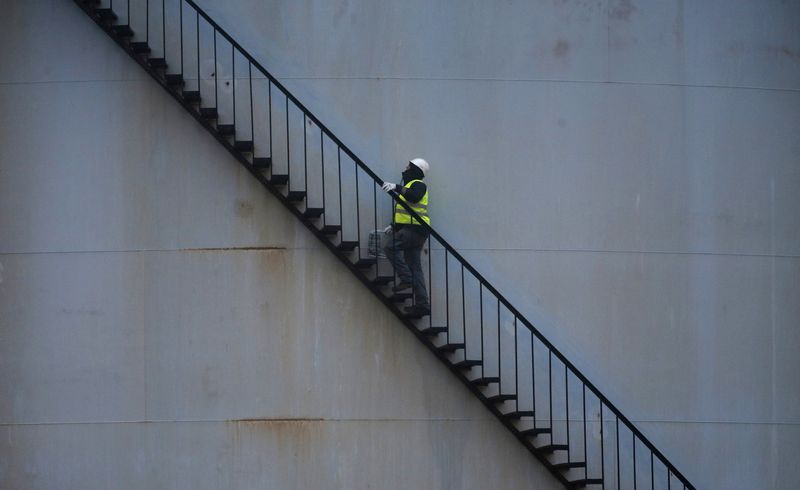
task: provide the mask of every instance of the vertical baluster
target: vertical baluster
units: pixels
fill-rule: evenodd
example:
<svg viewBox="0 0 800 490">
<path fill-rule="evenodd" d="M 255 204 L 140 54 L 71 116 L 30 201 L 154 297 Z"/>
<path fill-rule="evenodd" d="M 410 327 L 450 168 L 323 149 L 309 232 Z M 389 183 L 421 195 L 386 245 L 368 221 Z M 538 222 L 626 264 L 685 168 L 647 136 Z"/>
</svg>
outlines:
<svg viewBox="0 0 800 490">
<path fill-rule="evenodd" d="M 130 16 L 130 0 L 127 0 L 127 16 L 126 18 L 128 26 L 132 29 L 133 27 L 131 23 Z"/>
<path fill-rule="evenodd" d="M 287 181 L 288 179 L 287 188 L 290 192 L 291 188 L 291 178 L 290 180 L 291 172 L 290 143 L 289 130 L 289 98 L 287 93 L 286 96 L 285 108 L 286 112 L 285 116 L 286 128 L 286 140 L 287 162 Z M 274 161 L 273 163 L 273 169 L 274 167 Z M 342 240 L 344 237 L 342 234 Z"/>
<path fill-rule="evenodd" d="M 619 415 L 616 415 L 616 428 L 615 432 L 616 436 L 616 455 L 617 477 L 617 490 L 621 489 L 620 488 L 620 462 L 619 439 Z"/>
<path fill-rule="evenodd" d="M 146 6 L 146 29 L 145 42 L 149 47 L 149 6 L 150 0 L 145 0 Z"/>
<path fill-rule="evenodd" d="M 501 340 L 501 332 L 500 309 L 500 300 L 497 296 L 497 328 L 498 344 L 497 348 L 498 368 L 498 394 L 502 394 L 502 375 Z"/>
<path fill-rule="evenodd" d="M 236 86 L 235 63 L 235 48 L 233 44 L 231 44 L 232 62 L 232 95 L 233 115 L 234 137 L 234 142 L 236 139 Z M 287 139 L 288 137 L 288 125 L 287 127 Z"/>
<path fill-rule="evenodd" d="M 213 46 L 214 66 L 213 70 L 214 84 L 214 105 L 217 110 L 217 121 L 219 121 L 220 114 L 220 106 L 218 100 L 218 81 L 219 73 L 217 57 L 217 31 L 216 27 L 212 26 L 213 32 Z"/>
<path fill-rule="evenodd" d="M 651 482 L 651 490 L 654 490 L 654 467 L 653 452 L 651 449 L 650 454 L 650 462 Z"/>
<path fill-rule="evenodd" d="M 587 447 L 588 443 L 587 438 L 586 415 L 586 385 L 582 381 L 582 399 L 583 421 L 583 432 L 584 452 L 584 456 L 583 460 L 585 464 L 584 468 L 585 478 L 588 479 L 588 466 Z"/>
<path fill-rule="evenodd" d="M 162 0 L 162 53 L 163 57 L 166 61 L 166 48 L 165 35 L 166 28 L 165 5 L 165 0 Z"/>
<path fill-rule="evenodd" d="M 199 11 L 195 9 L 196 15 L 196 43 L 197 59 L 196 57 L 197 65 L 197 87 L 198 93 L 202 100 L 201 86 L 200 77 L 200 45 L 199 22 Z M 197 106 L 200 107 L 201 105 Z"/>
<path fill-rule="evenodd" d="M 271 86 L 272 84 L 271 79 L 268 78 L 268 110 L 269 132 L 269 154 L 270 160 L 272 165 L 274 165 L 273 138 L 272 115 L 272 109 Z"/>
<path fill-rule="evenodd" d="M 249 89 L 250 109 L 250 113 L 251 139 L 253 146 L 253 151 L 252 153 L 254 159 L 255 157 L 255 146 L 254 123 L 254 110 L 253 99 L 252 76 L 252 62 L 248 59 L 248 67 Z"/>
<path fill-rule="evenodd" d="M 358 254 L 359 260 L 361 256 L 360 237 L 361 239 L 360 228 L 360 202 L 359 185 L 358 170 L 358 166 L 355 159 L 353 159 L 354 165 L 356 192 L 356 227 L 357 231 L 356 240 L 359 244 L 358 249 Z"/>
<path fill-rule="evenodd" d="M 448 329 L 446 333 L 446 340 L 448 344 L 450 343 L 449 314 L 449 282 L 448 259 L 448 252 L 446 248 L 444 248 L 445 254 L 444 258 L 445 264 L 445 274 L 446 292 L 445 296 L 446 316 L 446 320 L 445 325 Z"/>
<path fill-rule="evenodd" d="M 427 241 L 428 245 L 428 268 L 429 276 L 428 274 L 429 284 L 428 292 L 429 300 L 429 305 L 431 313 L 428 317 L 429 319 L 429 327 L 433 327 L 433 288 L 432 265 L 431 267 L 432 259 L 432 241 L 429 234 L 429 236 Z"/>
<path fill-rule="evenodd" d="M 516 396 L 515 402 L 516 410 L 519 411 L 519 389 L 518 378 L 519 374 L 518 363 L 518 337 L 517 318 L 515 314 L 513 323 L 514 327 L 514 343 L 515 383 L 515 389 L 514 393 Z"/>
<path fill-rule="evenodd" d="M 466 335 L 466 327 L 465 304 L 465 294 L 464 271 L 464 266 L 462 262 L 461 267 L 461 289 L 462 311 L 462 338 L 465 345 L 464 352 L 464 359 L 467 360 L 467 353 L 466 344 L 467 340 Z"/>
<path fill-rule="evenodd" d="M 182 13 L 183 9 L 182 4 L 183 6 L 183 0 L 179 0 L 179 11 L 180 33 L 180 54 L 181 70 L 180 72 L 183 77 L 185 72 L 184 70 L 183 47 L 183 24 L 182 20 L 183 16 Z"/>
<path fill-rule="evenodd" d="M 304 190 L 306 193 L 306 205 L 308 208 L 309 200 L 308 178 L 307 171 L 307 135 L 308 119 L 307 114 L 303 111 L 303 150 L 304 172 Z M 360 256 L 360 250 L 359 253 Z"/>
<path fill-rule="evenodd" d="M 636 490 L 637 486 L 636 465 L 636 443 L 635 434 L 631 430 L 632 434 L 633 454 L 633 476 L 634 490 Z"/>
<path fill-rule="evenodd" d="M 532 378 L 532 401 L 533 405 L 532 409 L 533 415 L 533 429 L 537 428 L 537 422 L 536 393 L 535 370 L 535 363 L 534 346 L 535 348 L 534 340 L 535 336 L 531 330 L 531 356 Z"/>
<path fill-rule="evenodd" d="M 552 350 L 548 349 L 548 380 L 549 402 L 549 424 L 550 430 L 550 441 L 553 445 L 554 435 L 553 417 L 552 410 L 553 412 L 552 403 Z"/>
<path fill-rule="evenodd" d="M 605 490 L 605 483 L 604 458 L 604 435 L 603 410 L 603 401 L 599 399 L 600 407 L 600 411 L 599 415 L 600 419 L 600 428 L 601 450 L 601 471 L 602 489 Z"/>
<path fill-rule="evenodd" d="M 565 409 L 566 417 L 565 415 L 566 429 L 567 457 L 567 461 L 571 463 L 571 443 L 570 439 L 569 398 L 568 375 L 568 370 L 566 364 L 564 365 L 565 373 Z"/>
<path fill-rule="evenodd" d="M 326 225 L 327 221 L 326 203 L 325 182 L 324 152 L 324 132 L 320 126 L 320 155 L 322 179 L 322 197 L 323 219 L 323 227 Z M 376 268 L 377 271 L 377 265 Z"/>
<path fill-rule="evenodd" d="M 344 234 L 344 227 L 342 199 L 342 192 L 341 169 L 341 147 L 337 144 L 337 163 L 338 185 L 339 212 L 339 219 L 341 227 L 341 236 L 343 240 Z"/>
<path fill-rule="evenodd" d="M 482 293 L 483 287 L 482 281 L 479 278 L 479 300 L 480 322 L 481 348 L 480 355 L 480 359 L 483 363 L 481 369 L 482 377 L 486 378 L 485 367 L 486 365 L 484 351 L 484 330 L 483 307 L 483 297 Z"/>
<path fill-rule="evenodd" d="M 378 229 L 377 220 L 377 181 L 373 180 L 373 223 L 374 225 L 372 231 L 369 233 L 368 238 Z M 375 276 L 378 277 L 379 275 L 379 268 L 378 255 L 380 247 L 380 243 L 376 243 L 375 258 Z M 324 179 L 323 181 L 323 204 L 324 202 Z M 376 241 L 379 236 L 376 232 L 375 237 Z M 369 247 L 369 241 L 368 244 Z"/>
</svg>

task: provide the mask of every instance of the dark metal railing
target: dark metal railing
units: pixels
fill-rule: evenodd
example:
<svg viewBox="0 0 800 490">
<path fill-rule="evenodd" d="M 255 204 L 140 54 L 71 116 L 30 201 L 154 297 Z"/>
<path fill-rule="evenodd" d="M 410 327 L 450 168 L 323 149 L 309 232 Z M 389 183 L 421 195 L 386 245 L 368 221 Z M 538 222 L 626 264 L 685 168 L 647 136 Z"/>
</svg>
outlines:
<svg viewBox="0 0 800 490">
<path fill-rule="evenodd" d="M 422 223 L 429 235 L 425 248 L 431 314 L 424 319 L 409 318 L 399 307 L 410 300 L 385 291 L 396 278 L 388 263 L 368 251 L 368 244 L 390 220 L 397 202 L 413 217 L 420 218 L 405 202 L 378 192 L 384 182 L 233 38 L 191 0 L 127 0 L 124 18 L 118 18 L 110 1 L 76 0 L 109 34 L 290 209 L 443 361 L 562 483 L 610 488 L 695 488 L 651 442 L 489 282 L 434 229 Z M 151 32 L 160 32 L 160 39 L 152 39 Z"/>
</svg>

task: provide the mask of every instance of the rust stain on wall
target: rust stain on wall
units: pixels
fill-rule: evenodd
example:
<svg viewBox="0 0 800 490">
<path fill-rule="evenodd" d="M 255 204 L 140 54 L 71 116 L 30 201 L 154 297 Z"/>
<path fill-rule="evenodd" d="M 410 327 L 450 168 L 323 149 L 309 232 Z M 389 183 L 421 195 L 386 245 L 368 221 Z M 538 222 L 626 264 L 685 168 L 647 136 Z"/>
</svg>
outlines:
<svg viewBox="0 0 800 490">
<path fill-rule="evenodd" d="M 281 251 L 285 251 L 287 247 L 271 246 L 253 246 L 249 247 L 227 247 L 205 248 L 192 248 L 180 249 L 181 252 L 197 252 L 220 251 L 274 251 L 276 250 Z"/>
</svg>

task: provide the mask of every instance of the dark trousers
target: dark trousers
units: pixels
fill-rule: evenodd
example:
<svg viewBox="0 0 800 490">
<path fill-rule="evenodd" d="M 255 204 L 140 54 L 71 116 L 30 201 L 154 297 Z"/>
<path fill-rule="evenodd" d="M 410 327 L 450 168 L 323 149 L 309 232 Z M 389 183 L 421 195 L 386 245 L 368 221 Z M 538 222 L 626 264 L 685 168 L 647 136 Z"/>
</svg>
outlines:
<svg viewBox="0 0 800 490">
<path fill-rule="evenodd" d="M 395 269 L 400 282 L 412 284 L 416 305 L 429 305 L 429 300 L 421 264 L 421 252 L 427 237 L 414 231 L 408 225 L 395 232 L 386 234 L 384 238 L 383 248 L 387 258 Z"/>
</svg>

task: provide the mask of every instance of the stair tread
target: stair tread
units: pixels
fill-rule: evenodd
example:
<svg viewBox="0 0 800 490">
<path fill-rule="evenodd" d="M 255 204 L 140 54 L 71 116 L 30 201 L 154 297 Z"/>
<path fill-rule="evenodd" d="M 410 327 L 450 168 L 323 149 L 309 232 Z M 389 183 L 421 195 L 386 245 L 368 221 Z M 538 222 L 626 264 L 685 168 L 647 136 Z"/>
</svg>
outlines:
<svg viewBox="0 0 800 490">
<path fill-rule="evenodd" d="M 115 25 L 111 28 L 117 36 L 122 37 L 131 37 L 134 35 L 134 31 L 130 27 L 129 25 Z"/>
<path fill-rule="evenodd" d="M 390 294 L 389 299 L 393 301 L 405 301 L 405 300 L 413 298 L 413 293 L 409 292 L 397 292 L 397 293 Z"/>
<path fill-rule="evenodd" d="M 176 74 L 165 74 L 164 78 L 168 86 L 179 85 L 183 85 L 185 82 L 181 74 Z"/>
<path fill-rule="evenodd" d="M 355 248 L 359 246 L 359 242 L 357 241 L 341 241 L 337 246 L 338 249 L 344 251 L 351 251 L 355 249 Z"/>
<path fill-rule="evenodd" d="M 469 381 L 474 384 L 480 386 L 487 386 L 494 383 L 499 383 L 499 377 L 479 377 L 481 378 L 476 378 Z"/>
<path fill-rule="evenodd" d="M 565 462 L 561 463 L 552 464 L 554 468 L 562 471 L 571 469 L 584 468 L 587 464 L 584 462 Z"/>
<path fill-rule="evenodd" d="M 287 194 L 286 198 L 291 202 L 297 202 L 302 201 L 306 196 L 306 192 L 304 191 L 300 191 L 296 190 L 294 191 L 289 191 Z"/>
<path fill-rule="evenodd" d="M 567 444 L 550 444 L 546 445 L 535 447 L 536 450 L 542 452 L 549 452 L 547 453 L 558 451 L 567 451 L 569 447 Z"/>
<path fill-rule="evenodd" d="M 365 268 L 370 267 L 376 264 L 377 260 L 374 258 L 361 258 L 354 264 L 358 267 L 361 268 Z"/>
<path fill-rule="evenodd" d="M 482 365 L 482 361 L 478 360 L 464 360 L 454 363 L 454 366 L 463 369 L 470 369 L 473 367 L 481 366 Z"/>
<path fill-rule="evenodd" d="M 551 428 L 529 428 L 531 429 L 520 430 L 520 434 L 527 436 L 536 436 L 546 434 L 551 434 Z"/>
<path fill-rule="evenodd" d="M 341 225 L 332 225 L 328 224 L 323 226 L 321 230 L 324 234 L 328 235 L 332 235 L 337 233 L 341 231 Z"/>
<path fill-rule="evenodd" d="M 508 401 L 512 401 L 517 399 L 517 396 L 513 394 L 497 394 L 486 398 L 491 402 L 498 403 Z"/>
<path fill-rule="evenodd" d="M 148 63 L 151 68 L 165 68 L 168 66 L 165 59 L 163 58 L 148 58 Z"/>
<path fill-rule="evenodd" d="M 376 285 L 382 285 L 380 286 L 386 285 L 393 282 L 394 280 L 394 276 L 379 276 L 375 278 L 374 277 L 371 282 Z"/>
<path fill-rule="evenodd" d="M 447 331 L 447 327 L 430 327 L 420 330 L 420 333 L 431 336 L 439 335 L 439 334 L 448 332 Z"/>
<path fill-rule="evenodd" d="M 234 143 L 234 148 L 239 151 L 246 152 L 252 152 L 253 148 L 254 148 L 254 144 L 252 140 L 235 140 Z"/>
<path fill-rule="evenodd" d="M 602 485 L 604 481 L 600 478 L 590 478 L 588 479 L 583 479 L 573 480 L 569 481 L 569 486 L 572 488 L 581 488 L 590 485 Z"/>
<path fill-rule="evenodd" d="M 232 124 L 217 124 L 217 130 L 219 134 L 224 135 L 234 135 L 235 133 L 235 126 Z"/>
<path fill-rule="evenodd" d="M 117 20 L 117 15 L 109 8 L 96 8 L 93 12 L 94 15 L 104 20 Z"/>
<path fill-rule="evenodd" d="M 254 167 L 259 168 L 269 168 L 271 165 L 271 158 L 269 157 L 254 157 L 252 162 Z"/>
<path fill-rule="evenodd" d="M 216 107 L 201 107 L 199 110 L 200 115 L 205 118 L 208 119 L 214 119 L 219 117 L 218 112 Z"/>
<path fill-rule="evenodd" d="M 466 344 L 462 343 L 448 343 L 437 347 L 438 351 L 449 352 L 454 352 L 457 350 L 464 349 Z"/>
<path fill-rule="evenodd" d="M 270 177 L 269 181 L 274 185 L 278 185 L 280 186 L 287 185 L 289 181 L 289 176 L 286 174 L 277 174 L 273 173 Z"/>
<path fill-rule="evenodd" d="M 524 417 L 534 417 L 535 415 L 534 411 L 531 411 L 525 410 L 523 411 L 514 411 L 503 414 L 503 416 L 507 418 L 518 419 Z"/>
<path fill-rule="evenodd" d="M 201 100 L 200 93 L 199 91 L 183 91 L 182 94 L 184 100 L 192 102 L 198 102 Z"/>
<path fill-rule="evenodd" d="M 140 54 L 150 53 L 151 49 L 147 42 L 131 42 L 130 45 L 131 50 L 135 53 Z"/>
<path fill-rule="evenodd" d="M 307 218 L 319 218 L 323 213 L 324 215 L 324 208 L 310 207 L 309 209 L 308 207 L 304 210 L 303 215 Z"/>
</svg>

